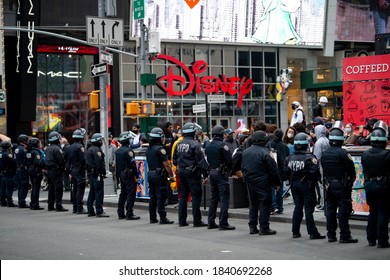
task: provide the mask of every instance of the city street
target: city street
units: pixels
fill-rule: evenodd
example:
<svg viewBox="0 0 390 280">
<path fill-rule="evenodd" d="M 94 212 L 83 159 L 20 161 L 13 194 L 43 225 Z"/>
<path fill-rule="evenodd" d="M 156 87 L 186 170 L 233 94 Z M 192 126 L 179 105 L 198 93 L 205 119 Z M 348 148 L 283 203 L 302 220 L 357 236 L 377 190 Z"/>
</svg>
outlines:
<svg viewBox="0 0 390 280">
<path fill-rule="evenodd" d="M 365 238 L 365 231 L 361 229 L 353 229 L 353 235 L 359 239 L 359 244 L 349 244 L 329 243 L 325 240 L 310 240 L 306 233 L 304 225 L 301 230 L 303 237 L 298 239 L 291 239 L 291 223 L 271 222 L 271 228 L 277 230 L 277 236 L 269 236 L 249 235 L 246 219 L 230 219 L 230 223 L 238 228 L 234 231 L 209 230 L 205 228 L 178 227 L 176 213 L 168 213 L 168 217 L 177 222 L 172 225 L 149 224 L 149 215 L 146 209 L 136 209 L 135 213 L 141 216 L 141 220 L 135 221 L 117 220 L 116 208 L 108 207 L 104 210 L 109 214 L 111 218 L 99 218 L 73 214 L 69 212 L 47 212 L 46 203 L 41 203 L 46 209 L 42 211 L 32 211 L 28 209 L 8 208 L 4 207 L 0 208 L 0 260 L 20 260 L 24 259 L 39 260 L 122 260 L 131 259 L 146 260 L 159 259 L 206 260 L 221 259 L 300 260 L 347 260 L 370 259 L 386 260 L 390 258 L 389 249 L 378 249 L 374 247 L 369 247 Z M 324 235 L 325 229 L 320 225 L 319 229 Z M 64 204 L 66 208 L 71 209 L 71 205 Z M 207 221 L 205 215 L 202 220 Z"/>
</svg>

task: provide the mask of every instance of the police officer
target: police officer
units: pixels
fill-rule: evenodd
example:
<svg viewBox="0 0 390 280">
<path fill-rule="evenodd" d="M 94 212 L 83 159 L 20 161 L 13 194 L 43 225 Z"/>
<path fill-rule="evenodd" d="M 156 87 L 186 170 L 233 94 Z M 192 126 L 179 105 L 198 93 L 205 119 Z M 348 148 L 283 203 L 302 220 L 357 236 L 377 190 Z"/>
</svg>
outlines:
<svg viewBox="0 0 390 280">
<path fill-rule="evenodd" d="M 72 177 L 72 186 L 73 184 L 72 193 L 73 213 L 80 214 L 89 214 L 83 207 L 83 200 L 85 191 L 86 183 L 86 169 L 85 152 L 84 141 L 86 132 L 84 128 L 80 128 L 75 130 L 72 135 L 73 143 L 69 147 L 67 151 L 68 156 L 67 166 L 70 173 Z"/>
<path fill-rule="evenodd" d="M 193 226 L 196 227 L 203 227 L 208 225 L 202 221 L 201 216 L 200 207 L 202 195 L 202 177 L 203 179 L 203 184 L 207 183 L 208 171 L 209 166 L 201 149 L 201 144 L 194 140 L 195 134 L 199 126 L 192 122 L 188 122 L 183 126 L 182 133 L 184 137 L 176 146 L 173 161 L 174 165 L 178 167 L 179 171 L 178 173 L 180 182 L 180 191 L 181 193 L 179 203 L 179 226 L 181 227 L 188 226 L 187 217 L 187 200 L 190 193 L 192 194 L 192 204 Z"/>
<path fill-rule="evenodd" d="M 91 141 L 91 145 L 88 149 L 86 155 L 86 161 L 89 180 L 90 186 L 90 191 L 88 197 L 87 203 L 88 213 L 88 217 L 110 217 L 103 210 L 104 186 L 104 180 L 103 180 L 106 176 L 106 172 L 104 154 L 101 148 L 103 144 L 103 135 L 99 133 L 92 134 Z M 95 201 L 96 213 L 93 205 Z"/>
<path fill-rule="evenodd" d="M 269 222 L 272 204 L 272 186 L 274 186 L 278 192 L 281 182 L 275 160 L 270 156 L 269 151 L 265 146 L 269 139 L 264 131 L 255 131 L 252 136 L 252 146 L 244 150 L 242 157 L 242 169 L 249 193 L 250 204 L 249 215 L 249 222 L 250 234 L 271 235 L 275 235 L 276 231 L 269 228 Z M 257 227 L 258 222 L 260 226 L 260 232 Z"/>
<path fill-rule="evenodd" d="M 327 236 L 329 242 L 336 242 L 337 240 L 336 234 L 337 224 L 337 214 L 340 228 L 340 243 L 356 243 L 359 241 L 355 238 L 352 238 L 349 223 L 349 219 L 352 209 L 352 202 L 351 195 L 353 184 L 356 178 L 356 173 L 353 160 L 350 154 L 345 150 L 341 148 L 344 141 L 344 133 L 341 122 L 338 120 L 330 131 L 329 137 L 330 147 L 323 152 L 321 160 L 324 178 L 324 184 L 326 195 L 326 206 Z"/>
<path fill-rule="evenodd" d="M 63 192 L 64 187 L 63 182 L 63 175 L 65 168 L 66 163 L 63 154 L 63 152 L 60 146 L 61 135 L 55 131 L 50 132 L 48 137 L 49 145 L 45 150 L 46 160 L 46 164 L 48 171 L 48 182 L 49 186 L 48 195 L 48 211 L 52 211 L 56 210 L 58 212 L 68 211 L 68 209 L 65 209 L 62 204 Z"/>
<path fill-rule="evenodd" d="M 232 168 L 232 155 L 228 145 L 223 141 L 225 132 L 224 128 L 219 125 L 215 125 L 212 130 L 213 139 L 210 144 L 206 147 L 205 151 L 210 169 L 210 176 L 211 194 L 208 217 L 208 229 L 218 228 L 221 230 L 233 230 L 236 228 L 228 224 L 228 212 L 230 196 L 230 187 L 228 177 Z M 219 201 L 221 202 L 221 206 L 218 226 L 215 222 L 217 206 Z"/>
<path fill-rule="evenodd" d="M 121 147 L 115 151 L 115 160 L 117 176 L 120 180 L 121 184 L 121 190 L 118 201 L 118 206 L 117 213 L 119 219 L 134 220 L 140 219 L 140 217 L 134 214 L 133 208 L 135 203 L 137 184 L 139 181 L 139 177 L 134 157 L 135 155 L 133 151 L 130 147 L 130 141 L 133 137 L 132 133 L 128 132 L 122 132 L 119 137 L 119 142 L 121 143 Z"/>
<path fill-rule="evenodd" d="M 361 158 L 361 162 L 363 167 L 364 179 L 364 186 L 366 194 L 367 203 L 369 206 L 369 212 L 367 228 L 366 229 L 369 246 L 375 246 L 377 241 L 378 243 L 377 248 L 390 248 L 388 230 L 390 207 L 390 151 L 386 150 L 386 147 L 388 139 L 388 125 L 382 121 L 378 121 L 374 126 L 370 138 L 372 148 L 364 152 Z"/>
<path fill-rule="evenodd" d="M 149 134 L 150 138 L 150 143 L 147 151 L 146 152 L 146 158 L 148 163 L 149 171 L 148 181 L 149 187 L 149 197 L 150 195 L 149 205 L 150 223 L 157 223 L 156 209 L 160 218 L 160 224 L 173 224 L 174 222 L 168 219 L 165 209 L 165 202 L 168 196 L 168 182 L 174 182 L 174 176 L 172 168 L 168 158 L 167 153 L 163 146 L 165 139 L 164 131 L 158 127 L 154 127 Z"/>
<path fill-rule="evenodd" d="M 29 183 L 29 178 L 27 170 L 26 156 L 27 150 L 27 144 L 29 137 L 23 133 L 18 136 L 18 145 L 15 150 L 14 155 L 16 162 L 17 166 L 16 175 L 16 181 L 18 192 L 18 207 L 21 208 L 30 208 L 26 203 L 26 198 L 28 193 Z"/>
<path fill-rule="evenodd" d="M 326 237 L 319 233 L 314 220 L 313 214 L 316 203 L 316 198 L 315 185 L 320 177 L 319 163 L 315 156 L 312 154 L 307 153 L 308 145 L 308 141 L 307 134 L 300 132 L 294 137 L 294 153 L 287 158 L 284 165 L 284 172 L 290 179 L 292 193 L 295 206 L 293 214 L 293 222 L 292 226 L 293 238 L 301 238 L 300 227 L 303 217 L 303 208 L 305 211 L 307 231 L 310 236 L 310 239 L 323 239 Z"/>
<path fill-rule="evenodd" d="M 13 197 L 12 199 L 14 188 L 14 179 L 16 172 L 16 162 L 13 157 L 11 149 L 12 145 L 10 141 L 1 141 L 0 146 L 1 150 L 0 155 L 0 196 L 1 206 L 13 207 L 17 207 L 17 205 L 13 203 Z"/>
<path fill-rule="evenodd" d="M 45 166 L 45 159 L 43 154 L 40 149 L 41 145 L 40 140 L 37 138 L 33 137 L 28 140 L 28 151 L 26 155 L 27 159 L 28 172 L 32 186 L 31 197 L 30 210 L 43 210 L 44 208 L 39 206 L 39 199 L 41 186 L 41 182 L 43 178 L 42 170 Z"/>
</svg>

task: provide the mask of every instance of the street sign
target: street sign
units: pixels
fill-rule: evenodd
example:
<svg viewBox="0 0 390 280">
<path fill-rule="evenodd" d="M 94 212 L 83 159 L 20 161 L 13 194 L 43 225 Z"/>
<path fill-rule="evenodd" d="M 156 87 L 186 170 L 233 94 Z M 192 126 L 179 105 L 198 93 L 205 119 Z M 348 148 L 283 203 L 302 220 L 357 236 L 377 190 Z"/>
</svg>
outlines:
<svg viewBox="0 0 390 280">
<path fill-rule="evenodd" d="M 101 63 L 99 64 L 91 65 L 91 77 L 96 77 L 102 75 L 107 74 L 107 64 L 105 63 Z"/>
<path fill-rule="evenodd" d="M 100 58 L 101 62 L 106 63 L 110 65 L 113 65 L 113 54 L 106 52 L 102 51 L 100 54 Z"/>
<path fill-rule="evenodd" d="M 108 46 L 119 47 L 123 46 L 124 42 L 123 19 L 112 19 L 95 17 L 91 17 L 87 16 L 86 18 L 87 34 L 87 41 L 89 44 L 96 45 Z"/>
<path fill-rule="evenodd" d="M 201 104 L 197 105 L 193 105 L 192 107 L 193 109 L 193 113 L 199 113 L 206 112 L 206 104 Z"/>
<path fill-rule="evenodd" d="M 145 0 L 134 0 L 134 20 L 139 20 L 144 19 L 145 12 L 144 1 Z"/>
<path fill-rule="evenodd" d="M 225 103 L 226 101 L 224 93 L 223 95 L 208 95 L 208 102 L 211 103 Z"/>
</svg>

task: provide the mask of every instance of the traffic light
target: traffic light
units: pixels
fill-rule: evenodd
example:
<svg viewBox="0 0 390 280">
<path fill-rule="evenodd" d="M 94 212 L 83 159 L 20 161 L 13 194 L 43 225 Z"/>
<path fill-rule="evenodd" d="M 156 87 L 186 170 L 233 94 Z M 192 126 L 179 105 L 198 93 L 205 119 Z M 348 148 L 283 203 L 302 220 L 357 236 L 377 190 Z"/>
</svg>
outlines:
<svg viewBox="0 0 390 280">
<path fill-rule="evenodd" d="M 135 102 L 130 102 L 132 103 L 126 103 L 126 115 L 139 115 L 140 113 L 140 107 L 139 103 Z"/>
<path fill-rule="evenodd" d="M 149 115 L 154 115 L 155 113 L 155 104 L 153 102 L 149 101 L 142 101 L 142 109 L 141 107 L 142 114 Z"/>
<path fill-rule="evenodd" d="M 100 90 L 95 90 L 89 93 L 89 106 L 90 110 L 94 111 L 98 109 L 99 109 L 99 96 Z"/>
</svg>

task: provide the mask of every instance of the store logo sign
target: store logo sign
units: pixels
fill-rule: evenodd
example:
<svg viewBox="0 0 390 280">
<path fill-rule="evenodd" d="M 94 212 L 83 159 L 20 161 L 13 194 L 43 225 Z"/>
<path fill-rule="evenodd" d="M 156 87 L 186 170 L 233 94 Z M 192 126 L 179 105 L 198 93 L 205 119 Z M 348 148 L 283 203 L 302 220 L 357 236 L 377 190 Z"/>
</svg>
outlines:
<svg viewBox="0 0 390 280">
<path fill-rule="evenodd" d="M 187 4 L 191 9 L 193 8 L 198 4 L 200 0 L 185 0 L 185 1 Z"/>
<path fill-rule="evenodd" d="M 185 76 L 177 75 L 174 72 L 172 66 L 168 66 L 168 75 L 162 76 L 157 79 L 157 84 L 161 90 L 168 93 L 169 96 L 184 96 L 194 92 L 198 94 L 202 92 L 209 94 L 215 93 L 216 94 L 222 92 L 231 95 L 238 95 L 238 100 L 237 107 L 241 108 L 244 96 L 250 93 L 253 87 L 253 80 L 245 77 L 226 77 L 226 75 L 222 74 L 218 77 L 212 76 L 199 76 L 207 70 L 208 64 L 202 60 L 195 61 L 191 67 L 187 67 L 184 63 L 173 57 L 162 54 L 159 54 L 156 59 L 166 60 L 182 70 Z M 182 90 L 177 91 L 178 85 L 186 87 Z"/>
</svg>

